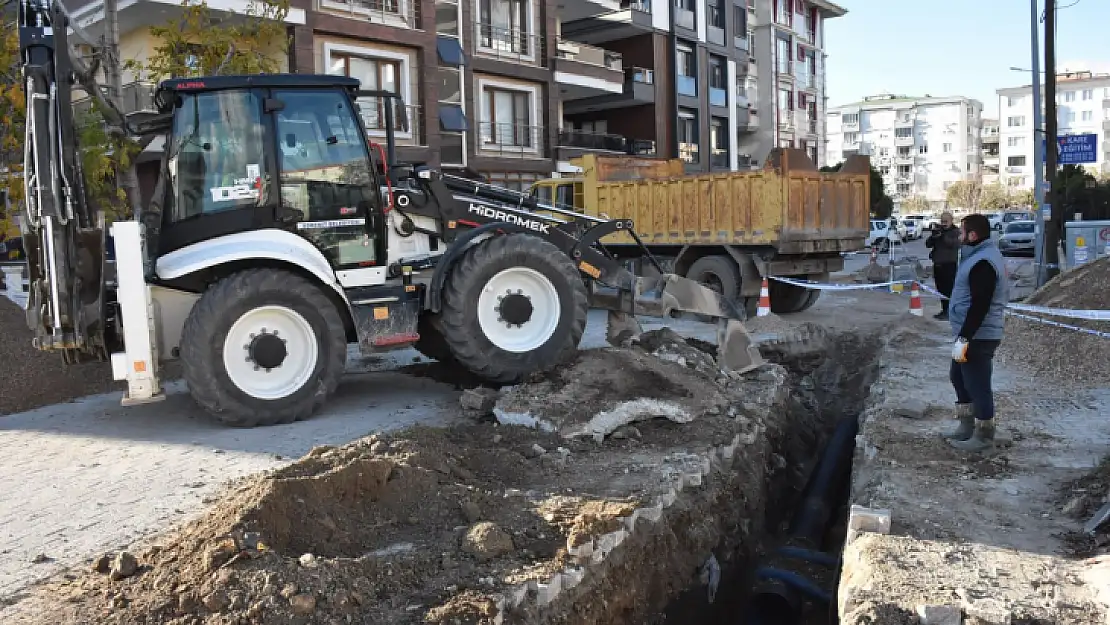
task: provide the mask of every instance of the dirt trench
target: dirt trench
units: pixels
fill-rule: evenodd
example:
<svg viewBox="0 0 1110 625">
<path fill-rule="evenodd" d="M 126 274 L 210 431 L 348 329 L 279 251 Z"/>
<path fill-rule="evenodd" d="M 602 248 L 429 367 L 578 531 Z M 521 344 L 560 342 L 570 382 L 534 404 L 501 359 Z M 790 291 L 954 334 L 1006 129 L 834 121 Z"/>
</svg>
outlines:
<svg viewBox="0 0 1110 625">
<path fill-rule="evenodd" d="M 746 375 L 723 375 L 711 366 L 713 348 L 660 330 L 634 348 L 586 351 L 564 369 L 505 391 L 501 405 L 541 411 L 555 422 L 582 412 L 603 412 L 648 397 L 675 402 L 687 418 L 646 418 L 601 436 L 572 436 L 563 431 L 501 425 L 486 417 L 466 426 L 447 429 L 418 428 L 384 436 L 372 436 L 338 448 L 318 448 L 295 464 L 237 484 L 197 521 L 126 554 L 106 554 L 86 569 L 46 584 L 24 605 L 25 623 L 300 624 L 314 623 L 589 624 L 624 625 L 669 622 L 738 623 L 751 568 L 780 537 L 821 448 L 840 416 L 859 412 L 876 370 L 883 332 L 833 333 L 807 323 L 760 347 L 770 365 Z M 698 574 L 712 554 L 722 573 L 712 604 Z"/>
</svg>

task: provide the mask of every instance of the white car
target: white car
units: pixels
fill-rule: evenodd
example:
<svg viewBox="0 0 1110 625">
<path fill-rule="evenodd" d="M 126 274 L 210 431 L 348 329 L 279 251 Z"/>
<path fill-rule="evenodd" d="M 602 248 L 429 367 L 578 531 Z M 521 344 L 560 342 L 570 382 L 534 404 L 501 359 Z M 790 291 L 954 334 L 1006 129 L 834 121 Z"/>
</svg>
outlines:
<svg viewBox="0 0 1110 625">
<path fill-rule="evenodd" d="M 995 231 L 1001 232 L 1003 228 L 1003 224 L 1002 220 L 1003 216 L 999 213 L 986 213 L 984 216 L 988 219 L 991 229 Z"/>
<path fill-rule="evenodd" d="M 880 220 L 874 219 L 870 221 L 871 229 L 866 244 L 870 248 L 877 248 L 881 251 L 887 251 L 892 243 L 902 243 L 902 238 L 897 229 L 891 229 L 889 220 Z"/>
</svg>

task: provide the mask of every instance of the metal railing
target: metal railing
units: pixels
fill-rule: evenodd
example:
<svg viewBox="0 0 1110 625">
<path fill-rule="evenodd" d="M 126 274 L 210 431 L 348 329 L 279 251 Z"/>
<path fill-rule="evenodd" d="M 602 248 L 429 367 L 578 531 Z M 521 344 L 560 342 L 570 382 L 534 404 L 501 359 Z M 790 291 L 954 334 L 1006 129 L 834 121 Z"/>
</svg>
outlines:
<svg viewBox="0 0 1110 625">
<path fill-rule="evenodd" d="M 738 49 L 742 50 L 745 52 L 749 51 L 749 43 L 746 35 L 734 35 L 734 46 Z"/>
<path fill-rule="evenodd" d="M 418 105 L 399 105 L 396 100 L 390 99 L 389 105 L 380 98 L 359 98 L 357 101 L 360 117 L 365 128 L 372 137 L 379 135 L 385 137 L 386 124 L 385 106 L 393 106 L 394 129 L 397 134 L 398 144 L 403 145 L 426 145 L 424 129 L 424 113 L 422 107 Z M 403 129 L 401 119 L 401 111 L 402 107 L 407 120 L 408 130 Z"/>
<path fill-rule="evenodd" d="M 691 96 L 697 96 L 697 78 L 694 76 L 676 75 L 677 90 L 680 95 Z"/>
<path fill-rule="evenodd" d="M 727 90 L 723 88 L 711 87 L 709 89 L 709 105 L 723 107 L 728 105 Z"/>
<path fill-rule="evenodd" d="M 619 53 L 573 41 L 562 39 L 557 43 L 557 58 L 582 63 L 619 71 L 623 71 L 623 56 Z"/>
<path fill-rule="evenodd" d="M 624 154 L 629 152 L 630 143 L 627 138 L 622 135 L 575 130 L 559 130 L 557 146 L 599 151 L 616 152 Z"/>
<path fill-rule="evenodd" d="M 156 87 L 154 83 L 142 81 L 135 81 L 123 85 L 121 91 L 121 100 L 117 103 L 121 108 L 123 113 L 127 114 L 139 111 L 153 111 L 157 109 L 154 103 L 154 91 Z M 84 117 L 92 113 L 93 109 L 93 98 L 86 93 L 78 98 L 74 98 L 72 102 L 75 118 L 79 121 Z M 109 92 L 108 87 L 102 85 L 101 90 L 103 94 L 107 96 Z"/>
<path fill-rule="evenodd" d="M 416 0 L 319 0 L 318 8 L 334 11 L 344 12 L 354 15 L 376 18 L 386 25 L 403 25 L 409 28 L 417 28 L 420 18 L 420 3 Z"/>
<path fill-rule="evenodd" d="M 625 70 L 625 78 L 627 82 L 654 85 L 654 70 L 645 68 L 632 66 Z"/>
<path fill-rule="evenodd" d="M 495 57 L 502 60 L 508 60 L 546 66 L 545 41 L 544 37 L 525 30 L 514 28 L 506 28 L 479 21 L 475 23 L 475 36 L 476 52 L 483 55 Z"/>
<path fill-rule="evenodd" d="M 712 167 L 729 167 L 729 155 L 727 149 L 715 148 L 711 150 L 710 163 Z"/>
<path fill-rule="evenodd" d="M 478 151 L 483 155 L 491 155 L 530 158 L 543 157 L 545 153 L 545 127 L 539 126 L 483 121 L 478 124 L 479 128 L 479 140 Z"/>
<path fill-rule="evenodd" d="M 694 11 L 685 8 L 681 6 L 676 5 L 673 10 L 674 14 L 674 22 L 676 26 L 691 30 L 695 30 L 695 15 Z"/>
</svg>

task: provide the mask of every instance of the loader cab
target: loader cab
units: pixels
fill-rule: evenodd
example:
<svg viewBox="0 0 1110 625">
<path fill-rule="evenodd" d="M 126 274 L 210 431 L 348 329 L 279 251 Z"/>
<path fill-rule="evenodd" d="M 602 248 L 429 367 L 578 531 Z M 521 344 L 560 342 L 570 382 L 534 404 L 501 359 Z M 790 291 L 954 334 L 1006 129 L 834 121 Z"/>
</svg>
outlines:
<svg viewBox="0 0 1110 625">
<path fill-rule="evenodd" d="M 584 187 L 582 179 L 570 178 L 553 178 L 541 180 L 533 184 L 530 189 L 530 194 L 537 202 L 571 210 L 581 211 L 584 206 Z"/>
<path fill-rule="evenodd" d="M 384 210 L 389 200 L 382 195 L 385 151 L 368 141 L 364 115 L 357 104 L 359 81 L 342 76 L 264 75 L 244 77 L 228 76 L 164 81 L 157 95 L 160 112 L 170 118 L 163 175 L 166 189 L 162 198 L 162 232 L 158 242 L 157 256 L 227 235 L 276 228 L 295 233 L 319 249 L 336 271 L 351 273 L 369 269 L 378 271 L 387 264 Z M 383 117 L 382 108 L 400 101 L 381 93 L 371 116 L 375 122 Z M 390 137 L 396 128 L 384 128 Z"/>
</svg>

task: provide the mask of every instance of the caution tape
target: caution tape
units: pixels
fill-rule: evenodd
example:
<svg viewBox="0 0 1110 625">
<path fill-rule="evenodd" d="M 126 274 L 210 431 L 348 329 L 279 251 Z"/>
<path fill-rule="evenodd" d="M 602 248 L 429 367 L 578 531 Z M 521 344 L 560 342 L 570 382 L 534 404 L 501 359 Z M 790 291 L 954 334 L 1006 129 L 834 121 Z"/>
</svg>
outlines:
<svg viewBox="0 0 1110 625">
<path fill-rule="evenodd" d="M 1102 331 L 1091 329 L 1042 318 L 1017 312 L 1010 310 L 1006 310 L 1007 315 L 1042 324 L 1080 332 L 1102 338 L 1110 338 L 1110 332 Z"/>
<path fill-rule="evenodd" d="M 1030 313 L 1049 315 L 1074 319 L 1079 319 L 1091 321 L 1110 321 L 1110 310 L 1086 309 L 1065 309 L 1023 304 L 1008 304 L 1007 307 L 1014 310 Z"/>
<path fill-rule="evenodd" d="M 868 290 L 882 288 L 888 288 L 894 285 L 900 285 L 906 282 L 902 280 L 877 283 L 859 284 L 840 284 L 820 283 L 812 281 L 799 279 L 775 276 L 769 278 L 783 283 L 815 290 L 828 291 L 837 291 Z"/>
</svg>

